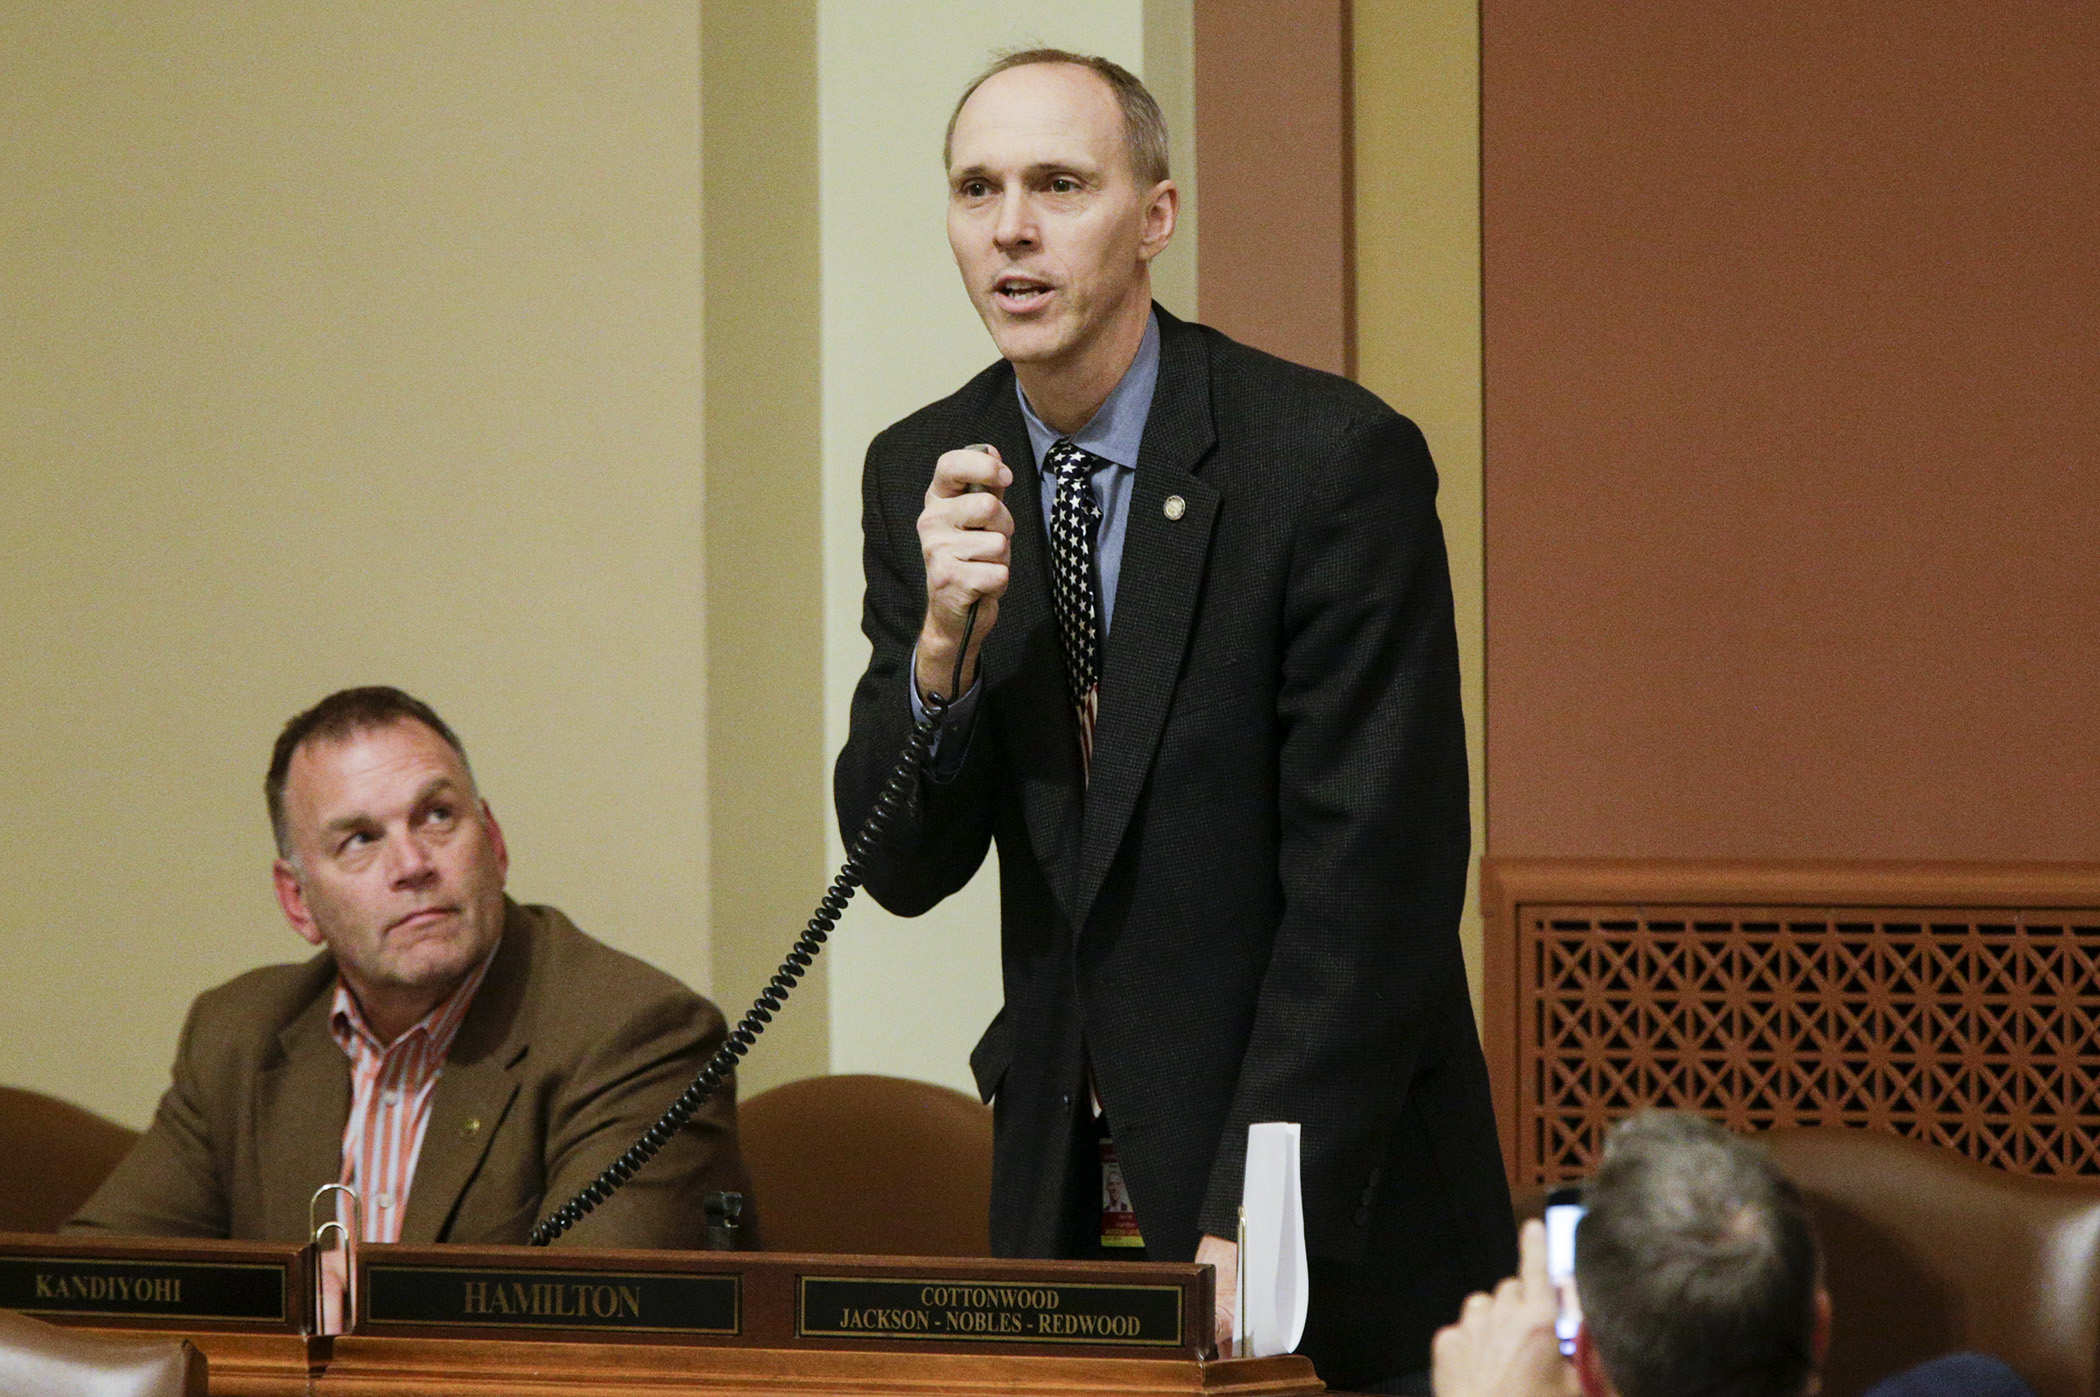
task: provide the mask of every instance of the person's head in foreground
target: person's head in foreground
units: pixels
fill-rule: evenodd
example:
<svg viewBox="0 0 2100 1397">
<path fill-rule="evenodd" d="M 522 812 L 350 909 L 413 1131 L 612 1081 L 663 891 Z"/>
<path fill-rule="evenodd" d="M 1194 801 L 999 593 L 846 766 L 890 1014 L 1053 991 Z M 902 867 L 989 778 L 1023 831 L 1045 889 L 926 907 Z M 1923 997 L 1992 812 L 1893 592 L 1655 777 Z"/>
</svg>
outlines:
<svg viewBox="0 0 2100 1397">
<path fill-rule="evenodd" d="M 1588 1210 L 1576 1233 L 1576 1283 L 1585 1316 L 1574 1361 L 1587 1397 L 1796 1397 L 1813 1389 L 1829 1332 L 1829 1300 L 1823 1288 L 1818 1244 L 1799 1193 L 1760 1148 L 1697 1116 L 1650 1111 L 1620 1124 L 1608 1139 L 1602 1164 L 1584 1196 Z"/>
<path fill-rule="evenodd" d="M 1438 1333 L 1432 1379 L 1438 1397 L 1645 1397 L 1804 1397 L 1815 1392 L 1831 1326 L 1817 1240 L 1799 1194 L 1760 1148 L 1701 1118 L 1652 1110 L 1620 1124 L 1609 1137 L 1576 1236 L 1576 1285 L 1584 1315 L 1572 1364 L 1560 1356 L 1554 1326 L 1558 1299 L 1546 1273 L 1544 1230 L 1534 1221 L 1523 1229 L 1521 1270 L 1491 1294 L 1470 1296 L 1458 1322 Z"/>
</svg>

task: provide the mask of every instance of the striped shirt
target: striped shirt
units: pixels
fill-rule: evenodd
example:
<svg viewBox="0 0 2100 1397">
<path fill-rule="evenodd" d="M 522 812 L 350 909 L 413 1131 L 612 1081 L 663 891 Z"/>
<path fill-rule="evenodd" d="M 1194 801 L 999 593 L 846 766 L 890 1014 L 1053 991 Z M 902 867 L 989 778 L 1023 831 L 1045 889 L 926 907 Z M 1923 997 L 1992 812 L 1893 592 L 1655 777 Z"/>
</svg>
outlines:
<svg viewBox="0 0 2100 1397">
<path fill-rule="evenodd" d="M 372 1033 L 349 987 L 338 978 L 329 1020 L 332 1035 L 351 1062 L 352 1103 L 343 1139 L 341 1183 L 356 1189 L 362 1201 L 361 1241 L 394 1243 L 400 1239 L 410 1189 L 430 1115 L 433 1092 L 465 1015 L 495 955 L 494 948 L 455 990 L 391 1044 L 382 1046 Z"/>
</svg>

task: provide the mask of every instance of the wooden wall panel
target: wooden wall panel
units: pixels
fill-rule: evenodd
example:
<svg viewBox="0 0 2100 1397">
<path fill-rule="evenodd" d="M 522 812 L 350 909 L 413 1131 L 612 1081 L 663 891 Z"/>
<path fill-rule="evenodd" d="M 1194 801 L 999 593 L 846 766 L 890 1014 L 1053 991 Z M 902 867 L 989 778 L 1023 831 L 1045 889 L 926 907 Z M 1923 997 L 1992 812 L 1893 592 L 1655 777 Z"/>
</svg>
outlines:
<svg viewBox="0 0 2100 1397">
<path fill-rule="evenodd" d="M 1528 1186 L 1587 1174 L 1610 1123 L 1647 1106 L 1697 1111 L 1744 1132 L 1811 1124 L 1868 1128 L 1942 1145 L 2006 1171 L 2053 1176 L 2100 1176 L 2100 863 L 2075 865 L 1488 859 L 1483 878 L 1488 987 L 1484 1031 L 1511 1180 Z"/>
<path fill-rule="evenodd" d="M 1489 844 L 1499 855 L 2090 859 L 2100 850 L 2100 571 L 2089 566 L 2100 485 L 2100 8 L 2090 4 L 1788 0 L 1744 7 L 1588 0 L 1486 0 L 1482 3 Z"/>
<path fill-rule="evenodd" d="M 1203 0 L 1194 7 L 1197 160 L 1204 208 L 1198 233 L 1203 321 L 1246 343 L 1294 361 L 1340 374 L 1354 374 L 1353 195 L 1351 187 L 1351 42 L 1348 0 L 1296 0 L 1286 7 L 1258 0 Z"/>
</svg>

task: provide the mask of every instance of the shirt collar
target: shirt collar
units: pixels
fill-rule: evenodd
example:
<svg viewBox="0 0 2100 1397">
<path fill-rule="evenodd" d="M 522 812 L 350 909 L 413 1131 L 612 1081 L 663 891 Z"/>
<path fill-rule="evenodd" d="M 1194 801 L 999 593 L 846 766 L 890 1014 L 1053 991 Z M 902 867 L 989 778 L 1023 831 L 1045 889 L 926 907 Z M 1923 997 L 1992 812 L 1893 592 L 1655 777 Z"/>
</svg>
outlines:
<svg viewBox="0 0 2100 1397">
<path fill-rule="evenodd" d="M 1085 426 L 1071 438 L 1076 446 L 1120 466 L 1134 470 L 1158 376 L 1160 352 L 1157 313 L 1149 313 L 1147 325 L 1136 355 L 1119 383 Z M 1040 462 L 1061 436 L 1038 418 L 1016 378 L 1016 389 L 1036 460 Z"/>
<path fill-rule="evenodd" d="M 355 997 L 339 972 L 328 1022 L 333 1037 L 345 1054 L 356 1059 L 360 1043 L 369 1052 L 380 1056 L 421 1033 L 427 1040 L 431 1062 L 443 1062 L 500 945 L 500 940 L 456 988 L 391 1044 L 382 1046 L 370 1028 Z"/>
</svg>

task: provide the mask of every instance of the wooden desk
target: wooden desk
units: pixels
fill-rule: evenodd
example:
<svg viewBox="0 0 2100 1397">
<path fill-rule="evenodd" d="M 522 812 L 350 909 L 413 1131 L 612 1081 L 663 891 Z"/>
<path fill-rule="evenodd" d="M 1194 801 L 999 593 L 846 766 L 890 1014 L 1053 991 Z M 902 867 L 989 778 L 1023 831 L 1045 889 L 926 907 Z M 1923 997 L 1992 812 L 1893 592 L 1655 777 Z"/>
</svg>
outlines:
<svg viewBox="0 0 2100 1397">
<path fill-rule="evenodd" d="M 949 1397 L 1074 1397 L 1083 1393 L 1138 1397 L 1308 1397 L 1325 1391 L 1306 1358 L 1207 1359 L 1212 1272 L 1193 1265 L 560 1249 L 371 1246 L 360 1249 L 359 1332 L 330 1338 L 311 1335 L 310 1259 L 296 1247 L 0 1235 L 0 1271 L 12 1276 L 23 1309 L 53 1321 L 109 1333 L 157 1332 L 189 1338 L 207 1357 L 215 1397 L 420 1397 L 424 1394 L 506 1397 L 748 1397 L 766 1393 Z M 198 1307 L 207 1296 L 169 1289 L 178 1268 L 256 1269 L 281 1268 L 270 1312 L 235 1321 L 212 1317 L 248 1311 Z M 61 1276 L 126 1276 L 129 1298 L 171 1296 L 190 1309 L 187 1316 L 158 1303 L 111 1315 L 110 1282 L 97 1281 L 92 1311 Z"/>
</svg>

